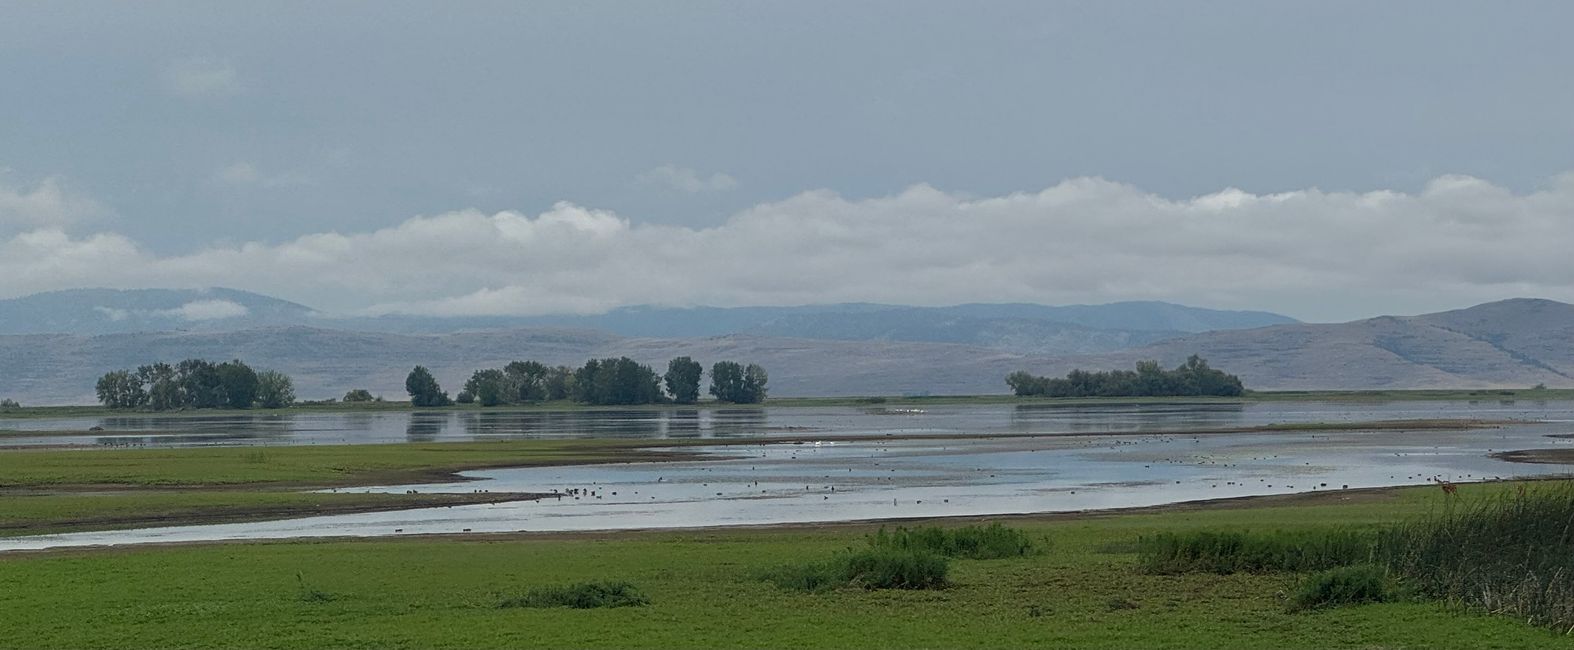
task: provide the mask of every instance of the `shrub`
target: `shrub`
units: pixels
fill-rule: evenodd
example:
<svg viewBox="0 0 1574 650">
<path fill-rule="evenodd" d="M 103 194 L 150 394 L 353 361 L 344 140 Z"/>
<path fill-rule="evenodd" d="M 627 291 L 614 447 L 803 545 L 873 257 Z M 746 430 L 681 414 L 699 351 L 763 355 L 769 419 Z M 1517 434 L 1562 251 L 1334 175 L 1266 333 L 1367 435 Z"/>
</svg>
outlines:
<svg viewBox="0 0 1574 650">
<path fill-rule="evenodd" d="M 565 586 L 541 587 L 532 589 L 522 596 L 504 598 L 498 605 L 499 608 L 525 607 L 530 608 L 547 608 L 564 607 L 578 609 L 607 608 L 649 605 L 649 599 L 625 582 L 588 582 Z"/>
<path fill-rule="evenodd" d="M 1313 574 L 1302 580 L 1291 601 L 1292 609 L 1309 609 L 1321 607 L 1369 603 L 1388 602 L 1396 599 L 1397 590 L 1387 572 L 1383 567 L 1372 564 L 1362 564 L 1351 566 L 1335 568 Z"/>
<path fill-rule="evenodd" d="M 877 549 L 847 554 L 841 560 L 843 574 L 848 584 L 869 589 L 930 589 L 946 586 L 949 563 L 946 557 L 928 551 L 915 549 Z"/>
<path fill-rule="evenodd" d="M 1315 531 L 1258 533 L 1240 532 L 1219 532 L 1163 533 L 1139 540 L 1139 563 L 1144 572 L 1157 574 L 1203 572 L 1220 574 L 1286 571 L 1314 571 L 1370 561 L 1373 551 L 1373 535 L 1347 530 L 1313 530 Z"/>
<path fill-rule="evenodd" d="M 1033 552 L 1034 544 L 1025 532 L 996 523 L 985 526 L 968 526 L 950 529 L 937 527 L 910 529 L 899 527 L 889 534 L 884 527 L 869 538 L 870 546 L 877 548 L 915 549 L 925 550 L 946 556 L 974 559 L 992 559 L 1023 556 Z"/>
<path fill-rule="evenodd" d="M 0 410 L 11 410 L 20 409 L 21 405 L 17 401 L 10 399 L 0 399 Z"/>
</svg>

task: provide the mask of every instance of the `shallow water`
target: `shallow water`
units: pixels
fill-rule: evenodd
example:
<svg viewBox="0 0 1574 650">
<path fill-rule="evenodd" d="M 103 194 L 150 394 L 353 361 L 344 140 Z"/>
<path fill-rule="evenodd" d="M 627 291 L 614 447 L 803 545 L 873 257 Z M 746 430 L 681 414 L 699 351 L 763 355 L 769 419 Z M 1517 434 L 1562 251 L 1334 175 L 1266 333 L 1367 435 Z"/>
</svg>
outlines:
<svg viewBox="0 0 1574 650">
<path fill-rule="evenodd" d="M 379 536 L 433 533 L 596 530 L 792 523 L 916 517 L 1069 511 L 1154 505 L 1201 499 L 1429 483 L 1434 478 L 1458 482 L 1574 472 L 1571 466 L 1515 464 L 1489 458 L 1491 451 L 1573 445 L 1574 440 L 1547 437 L 1574 431 L 1574 403 L 1500 405 L 1426 402 L 1371 405 L 1327 404 L 1258 404 L 1237 406 L 1051 408 L 999 406 L 943 407 L 908 415 L 866 414 L 846 409 L 791 409 L 756 411 L 771 426 L 811 426 L 835 434 L 880 432 L 928 434 L 923 438 L 813 444 L 754 444 L 703 448 L 717 459 L 686 462 L 489 470 L 465 473 L 476 481 L 357 489 L 386 492 L 542 492 L 580 490 L 585 494 L 538 501 L 318 517 L 282 521 L 54 535 L 0 540 L 0 550 L 107 544 L 339 536 Z M 1163 433 L 1164 429 L 1242 426 L 1280 422 L 1438 417 L 1537 418 L 1543 422 L 1473 430 L 1300 432 L 1203 435 Z M 1073 435 L 1043 438 L 988 438 L 986 433 L 1077 432 L 1120 430 L 1149 432 L 1119 435 Z M 757 435 L 776 431 L 755 423 Z"/>
<path fill-rule="evenodd" d="M 922 414 L 878 407 L 666 409 L 593 410 L 561 412 L 522 411 L 350 413 L 309 413 L 206 416 L 161 416 L 133 415 L 97 418 L 0 419 L 0 431 L 85 431 L 96 426 L 104 430 L 80 435 L 0 435 L 0 446 L 59 445 L 157 447 L 335 444 L 561 438 L 729 438 L 816 433 L 960 436 L 995 433 L 1087 433 L 1242 427 L 1281 423 L 1361 421 L 1419 418 L 1550 419 L 1574 421 L 1574 401 L 1483 401 L 1467 402 L 1420 401 L 1373 403 L 1309 402 L 1264 402 L 1240 404 L 1142 404 L 1097 406 L 1013 405 L 937 405 L 921 407 Z"/>
</svg>

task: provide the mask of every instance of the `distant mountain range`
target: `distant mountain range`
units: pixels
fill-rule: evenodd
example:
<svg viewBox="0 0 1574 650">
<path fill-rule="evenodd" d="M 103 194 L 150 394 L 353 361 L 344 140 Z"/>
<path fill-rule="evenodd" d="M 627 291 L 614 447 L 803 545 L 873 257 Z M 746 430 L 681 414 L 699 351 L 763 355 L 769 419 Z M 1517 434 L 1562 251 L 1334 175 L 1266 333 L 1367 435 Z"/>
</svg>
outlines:
<svg viewBox="0 0 1574 650">
<path fill-rule="evenodd" d="M 597 315 L 517 317 L 431 317 L 396 315 L 376 317 L 335 317 L 299 304 L 248 292 L 218 288 L 201 290 L 67 290 L 0 301 L 0 334 L 70 334 L 89 335 L 167 331 L 190 332 L 232 332 L 262 327 L 299 326 L 341 330 L 414 334 L 435 334 L 545 327 L 596 330 L 628 337 L 679 338 L 743 335 L 851 341 L 898 341 L 966 344 L 1023 353 L 1053 355 L 1096 353 L 1130 348 L 1194 332 L 1257 327 L 1297 322 L 1287 317 L 1265 312 L 1211 310 L 1159 302 L 1129 302 L 1100 305 L 1050 306 L 1027 304 L 973 304 L 948 307 L 915 307 L 857 303 L 791 307 L 694 308 L 628 307 Z"/>
<path fill-rule="evenodd" d="M 1179 335 L 1135 348 L 1084 354 L 1045 354 L 978 345 L 977 340 L 1007 340 L 966 333 L 974 318 L 993 322 L 999 333 L 1016 315 L 956 317 L 957 325 L 900 325 L 898 317 L 879 327 L 856 325 L 860 318 L 781 316 L 765 321 L 790 332 L 830 332 L 848 338 L 779 336 L 760 323 L 758 332 L 682 337 L 628 336 L 614 331 L 539 327 L 425 334 L 359 331 L 289 325 L 231 331 L 135 332 L 97 335 L 39 334 L 0 336 L 0 395 L 29 404 L 91 403 L 93 382 L 103 372 L 156 360 L 192 357 L 244 359 L 256 366 L 281 370 L 294 376 L 303 398 L 336 397 L 351 388 L 366 388 L 401 400 L 403 377 L 415 363 L 427 365 L 452 392 L 472 370 L 530 358 L 575 366 L 587 358 L 626 355 L 655 366 L 684 354 L 706 363 L 724 359 L 758 362 L 768 368 L 773 396 L 1003 393 L 1005 374 L 1018 369 L 1057 376 L 1075 368 L 1128 368 L 1143 358 L 1175 365 L 1191 354 L 1200 354 L 1256 389 L 1361 389 L 1550 387 L 1574 387 L 1574 306 L 1546 300 L 1516 299 L 1423 316 L 1382 317 L 1340 324 L 1286 324 Z M 930 337 L 973 338 L 973 342 L 902 341 L 912 326 Z M 843 317 L 877 313 L 891 309 L 841 306 Z M 1038 329 L 1012 333 L 1031 339 L 1052 328 L 1028 317 Z M 1098 333 L 1113 331 L 1066 323 Z M 1174 332 L 1128 328 L 1124 332 Z"/>
</svg>

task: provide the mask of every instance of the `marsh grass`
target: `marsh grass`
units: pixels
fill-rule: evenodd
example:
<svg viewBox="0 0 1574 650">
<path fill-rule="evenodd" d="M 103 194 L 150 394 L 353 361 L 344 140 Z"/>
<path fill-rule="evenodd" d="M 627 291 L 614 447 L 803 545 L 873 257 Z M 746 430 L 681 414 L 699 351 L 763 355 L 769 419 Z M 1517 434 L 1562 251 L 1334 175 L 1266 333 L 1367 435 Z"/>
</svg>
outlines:
<svg viewBox="0 0 1574 650">
<path fill-rule="evenodd" d="M 786 565 L 765 571 L 760 577 L 784 589 L 817 592 L 846 587 L 868 589 L 904 589 L 909 590 L 942 588 L 948 585 L 949 558 L 925 549 L 878 547 L 865 550 L 839 552 L 826 561 Z"/>
<path fill-rule="evenodd" d="M 1567 633 L 1574 632 L 1574 486 L 1562 483 L 1551 486 L 1520 486 L 1516 491 L 1474 500 L 1451 500 L 1449 506 L 1424 518 L 1391 527 L 1379 536 L 1376 547 L 1379 558 L 1420 592 L 1428 596 L 1495 613 L 1507 614 Z"/>
<path fill-rule="evenodd" d="M 564 586 L 539 587 L 530 590 L 521 596 L 505 597 L 498 604 L 498 608 L 559 608 L 586 609 L 640 606 L 649 604 L 650 600 L 627 582 L 615 581 L 577 583 Z"/>
<path fill-rule="evenodd" d="M 996 523 L 985 526 L 966 526 L 954 528 L 928 527 L 911 529 L 900 526 L 888 533 L 884 526 L 868 538 L 870 546 L 877 549 L 885 548 L 922 550 L 950 557 L 973 559 L 995 559 L 1026 556 L 1035 551 L 1035 544 L 1025 532 Z"/>
<path fill-rule="evenodd" d="M 1214 532 L 1162 533 L 1139 540 L 1139 564 L 1143 572 L 1151 574 L 1212 573 L 1218 574 L 1316 571 L 1370 561 L 1373 553 L 1373 534 L 1362 531 L 1334 529 L 1288 532 Z"/>
</svg>

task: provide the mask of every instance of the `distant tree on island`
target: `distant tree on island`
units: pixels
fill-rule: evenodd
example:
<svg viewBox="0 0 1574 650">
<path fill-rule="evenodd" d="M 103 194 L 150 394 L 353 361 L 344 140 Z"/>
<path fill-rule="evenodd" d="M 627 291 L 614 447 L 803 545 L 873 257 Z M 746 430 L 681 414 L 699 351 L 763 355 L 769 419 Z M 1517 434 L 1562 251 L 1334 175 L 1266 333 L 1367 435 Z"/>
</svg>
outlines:
<svg viewBox="0 0 1574 650">
<path fill-rule="evenodd" d="M 1239 377 L 1209 367 L 1207 361 L 1194 354 L 1186 362 L 1172 370 L 1165 370 L 1155 361 L 1141 361 L 1133 372 L 1120 370 L 1091 372 L 1078 369 L 1071 371 L 1064 379 L 1035 376 L 1023 370 L 1007 375 L 1006 382 L 1017 396 L 1080 397 L 1240 396 L 1245 390 Z"/>
<path fill-rule="evenodd" d="M 452 403 L 447 393 L 442 391 L 441 387 L 429 371 L 424 367 L 419 365 L 414 367 L 407 377 L 405 385 L 413 406 L 420 407 L 436 407 L 447 406 Z"/>
<path fill-rule="evenodd" d="M 18 402 L 12 399 L 0 399 L 0 411 L 5 411 L 18 410 L 22 408 Z"/>
<path fill-rule="evenodd" d="M 688 356 L 682 356 L 671 360 L 663 377 L 666 388 L 673 402 L 680 404 L 693 404 L 697 402 L 700 396 L 700 385 L 703 369 L 701 364 L 694 361 Z"/>
<path fill-rule="evenodd" d="M 263 408 L 271 409 L 288 407 L 294 403 L 296 399 L 291 378 L 280 372 L 269 370 L 256 373 L 256 396 L 257 404 Z"/>
<path fill-rule="evenodd" d="M 346 403 L 359 403 L 366 402 L 381 401 L 381 399 L 373 396 L 371 392 L 365 389 L 352 389 L 343 396 L 342 401 Z"/>
<path fill-rule="evenodd" d="M 667 400 L 660 387 L 660 380 L 652 369 L 627 357 L 589 360 L 573 374 L 571 397 L 574 401 L 595 405 L 634 405 L 658 403 Z"/>
<path fill-rule="evenodd" d="M 756 364 L 743 365 L 732 361 L 723 361 L 713 364 L 711 371 L 711 383 L 709 391 L 718 401 L 740 404 L 754 404 L 761 403 L 766 399 L 768 375 L 762 367 Z"/>
<path fill-rule="evenodd" d="M 155 411 L 216 408 L 246 409 L 255 406 L 266 408 L 281 408 L 294 402 L 293 386 L 289 377 L 274 371 L 256 372 L 240 359 L 216 364 L 203 359 L 186 359 L 174 365 L 162 362 L 141 366 L 135 370 L 116 370 L 101 376 L 94 387 L 99 401 L 110 408 L 144 408 Z"/>
</svg>

